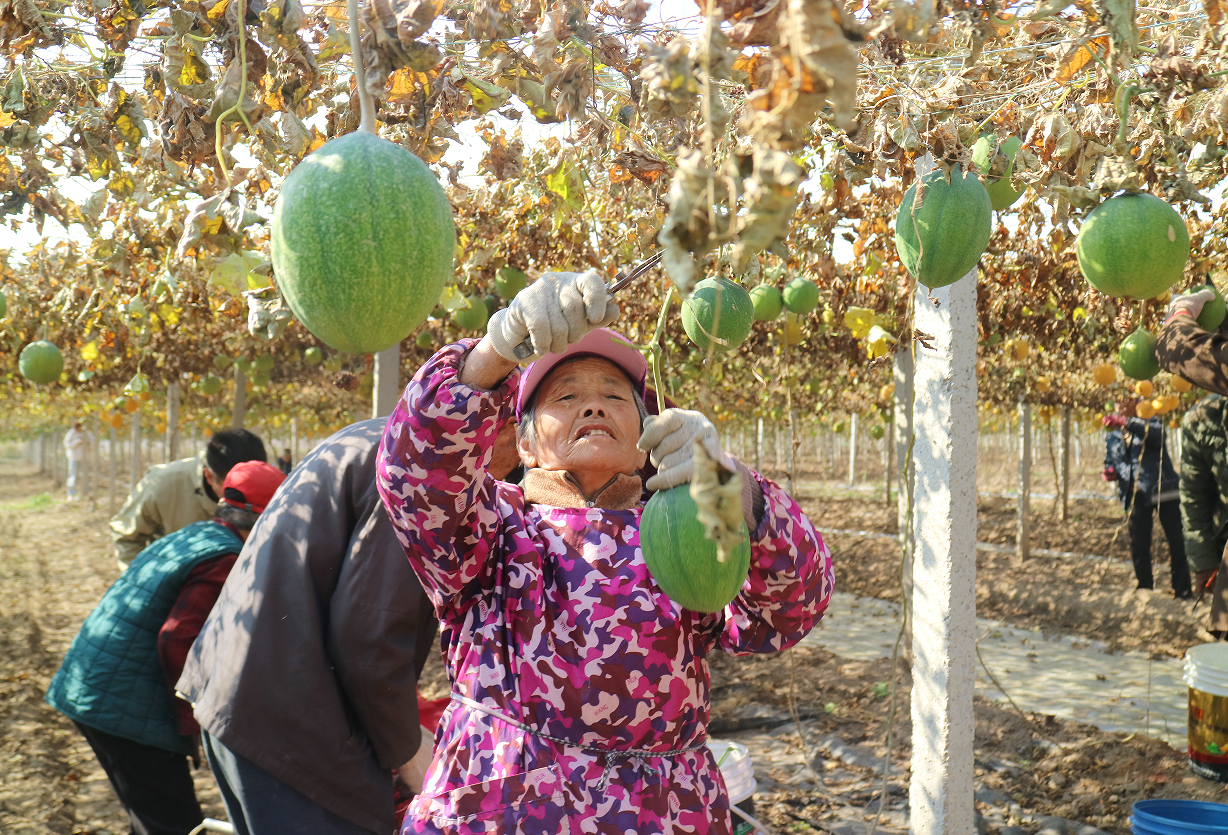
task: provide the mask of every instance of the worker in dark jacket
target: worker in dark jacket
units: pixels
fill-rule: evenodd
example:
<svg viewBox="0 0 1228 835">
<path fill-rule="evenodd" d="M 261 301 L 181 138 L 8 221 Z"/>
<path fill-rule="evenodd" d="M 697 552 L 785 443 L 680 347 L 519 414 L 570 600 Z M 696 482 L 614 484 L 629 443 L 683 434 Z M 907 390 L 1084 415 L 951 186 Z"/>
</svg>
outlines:
<svg viewBox="0 0 1228 835">
<path fill-rule="evenodd" d="M 1174 595 L 1179 599 L 1191 598 L 1190 577 L 1185 553 L 1179 497 L 1179 481 L 1166 447 L 1163 423 L 1157 418 L 1143 419 L 1136 416 L 1137 400 L 1118 402 L 1116 411 L 1104 417 L 1103 424 L 1111 429 L 1106 439 L 1104 479 L 1116 482 L 1121 502 L 1128 515 L 1132 560 L 1139 589 L 1153 589 L 1151 546 L 1154 516 L 1158 514 L 1169 545 L 1171 579 Z"/>
<path fill-rule="evenodd" d="M 240 835 L 275 833 L 387 835 L 394 829 L 394 770 L 409 765 L 422 742 L 417 707 L 417 679 L 434 645 L 437 622 L 388 520 L 376 489 L 375 468 L 384 419 L 374 419 L 352 425 L 329 438 L 299 462 L 252 533 L 190 655 L 176 689 L 193 704 L 204 733 L 205 749 L 232 823 Z"/>
<path fill-rule="evenodd" d="M 1168 307 L 1168 314 L 1159 333 L 1156 355 L 1165 369 L 1210 392 L 1228 395 L 1228 338 L 1221 333 L 1204 330 L 1197 322 L 1203 306 L 1215 296 L 1210 289 L 1175 297 Z M 1211 633 L 1228 640 L 1228 550 L 1219 557 L 1219 565 L 1205 566 L 1191 565 L 1194 574 L 1194 593 L 1197 598 L 1207 591 L 1211 591 Z"/>
<path fill-rule="evenodd" d="M 98 757 L 137 835 L 185 835 L 203 821 L 187 759 L 197 759 L 197 727 L 188 704 L 174 698 L 173 685 L 178 679 L 188 650 L 213 605 L 253 525 L 284 477 L 277 469 L 261 462 L 244 462 L 231 468 L 221 486 L 222 496 L 212 520 L 192 523 L 158 540 L 140 552 L 85 621 L 46 692 L 46 701 L 73 720 Z"/>
<path fill-rule="evenodd" d="M 1208 288 L 1195 293 L 1175 296 L 1171 302 L 1164 324 L 1158 336 L 1157 357 L 1165 369 L 1204 389 L 1217 394 L 1228 395 L 1228 338 L 1218 332 L 1210 332 L 1199 326 L 1196 320 L 1205 304 L 1215 296 Z M 1195 595 L 1200 596 L 1208 589 L 1212 594 L 1209 630 L 1218 637 L 1228 639 L 1228 551 L 1221 554 L 1219 565 L 1193 564 Z"/>
</svg>

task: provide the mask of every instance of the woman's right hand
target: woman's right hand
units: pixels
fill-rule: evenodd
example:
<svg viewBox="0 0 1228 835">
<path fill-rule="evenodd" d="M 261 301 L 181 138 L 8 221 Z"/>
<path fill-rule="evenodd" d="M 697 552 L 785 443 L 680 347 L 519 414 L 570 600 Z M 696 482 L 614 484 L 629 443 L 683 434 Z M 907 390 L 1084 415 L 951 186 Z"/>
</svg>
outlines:
<svg viewBox="0 0 1228 835">
<path fill-rule="evenodd" d="M 547 353 L 560 353 L 596 328 L 607 326 L 618 318 L 620 310 L 607 291 L 605 282 L 594 270 L 582 272 L 547 272 L 516 295 L 508 307 L 495 313 L 489 321 L 487 334 L 494 350 L 504 359 L 513 363 L 535 359 Z M 524 357 L 517 356 L 516 349 L 527 339 L 531 340 L 532 354 Z"/>
</svg>

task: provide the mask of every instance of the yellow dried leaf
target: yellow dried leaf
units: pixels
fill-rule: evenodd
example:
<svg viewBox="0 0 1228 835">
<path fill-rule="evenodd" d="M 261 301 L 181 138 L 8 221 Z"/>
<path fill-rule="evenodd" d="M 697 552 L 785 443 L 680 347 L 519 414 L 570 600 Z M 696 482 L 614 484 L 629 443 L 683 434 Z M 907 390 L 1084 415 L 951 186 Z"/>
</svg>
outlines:
<svg viewBox="0 0 1228 835">
<path fill-rule="evenodd" d="M 1059 62 L 1051 79 L 1056 83 L 1062 85 L 1069 83 L 1077 73 L 1096 57 L 1101 57 L 1108 50 L 1108 37 L 1100 37 L 1079 45 L 1064 56 Z"/>
</svg>

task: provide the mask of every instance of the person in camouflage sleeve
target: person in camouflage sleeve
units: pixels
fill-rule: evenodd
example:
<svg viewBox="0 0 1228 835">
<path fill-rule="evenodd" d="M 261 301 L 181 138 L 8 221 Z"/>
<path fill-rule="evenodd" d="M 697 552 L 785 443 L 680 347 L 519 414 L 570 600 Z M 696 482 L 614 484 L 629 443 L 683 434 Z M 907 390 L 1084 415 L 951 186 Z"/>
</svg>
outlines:
<svg viewBox="0 0 1228 835">
<path fill-rule="evenodd" d="M 1228 399 L 1216 393 L 1204 398 L 1188 411 L 1182 422 L 1181 505 L 1187 558 L 1192 572 L 1205 578 L 1211 576 L 1222 562 L 1228 540 L 1223 531 L 1228 520 Z M 1221 606 L 1214 610 L 1211 631 L 1221 638 L 1228 629 L 1228 611 Z"/>
<path fill-rule="evenodd" d="M 1218 527 L 1213 527 L 1216 514 L 1223 514 L 1228 498 L 1228 463 L 1225 459 L 1228 435 L 1223 408 L 1208 398 L 1196 406 L 1184 420 L 1181 484 L 1181 505 L 1185 521 L 1187 558 L 1194 573 L 1194 593 L 1199 598 L 1210 588 L 1212 596 L 1209 630 L 1219 638 L 1228 638 L 1228 553 L 1220 551 L 1218 565 L 1216 559 Z M 1199 326 L 1196 320 L 1206 302 L 1214 297 L 1210 290 L 1203 290 L 1196 293 L 1174 297 L 1158 337 L 1157 358 L 1166 370 L 1216 394 L 1228 396 L 1228 338 L 1217 332 L 1210 332 Z"/>
<path fill-rule="evenodd" d="M 717 763 L 705 743 L 710 711 L 708 654 L 770 652 L 793 646 L 820 620 L 834 587 L 830 554 L 816 530 L 787 492 L 721 451 L 714 425 L 698 412 L 675 409 L 649 416 L 644 401 L 646 363 L 636 347 L 603 326 L 618 316 L 597 274 L 546 273 L 494 317 L 482 341 L 464 340 L 439 350 L 415 375 L 387 423 L 376 480 L 394 528 L 440 619 L 443 650 L 454 693 L 436 735 L 434 760 L 403 824 L 402 833 L 541 835 L 616 833 L 730 835 L 732 811 Z M 707 614 L 684 609 L 665 594 L 649 572 L 640 547 L 641 491 L 669 488 L 691 479 L 693 440 L 740 478 L 744 501 L 737 521 L 748 524 L 751 568 L 739 594 L 721 611 Z M 498 482 L 489 474 L 492 446 L 506 422 L 517 416 L 520 456 L 527 469 L 520 486 Z M 517 366 L 515 349 L 529 336 L 539 359 L 523 371 Z M 640 485 L 646 457 L 658 473 Z"/>
</svg>

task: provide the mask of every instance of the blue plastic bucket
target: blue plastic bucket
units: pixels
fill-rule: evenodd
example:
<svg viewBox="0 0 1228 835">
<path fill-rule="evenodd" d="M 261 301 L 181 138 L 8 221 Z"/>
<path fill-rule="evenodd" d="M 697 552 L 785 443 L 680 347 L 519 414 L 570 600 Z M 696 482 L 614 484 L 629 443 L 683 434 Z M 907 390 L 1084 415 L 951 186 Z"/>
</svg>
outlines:
<svg viewBox="0 0 1228 835">
<path fill-rule="evenodd" d="M 1214 835 L 1228 835 L 1228 804 L 1192 800 L 1170 799 L 1153 799 L 1135 802 L 1130 822 L 1134 835 Z"/>
</svg>

